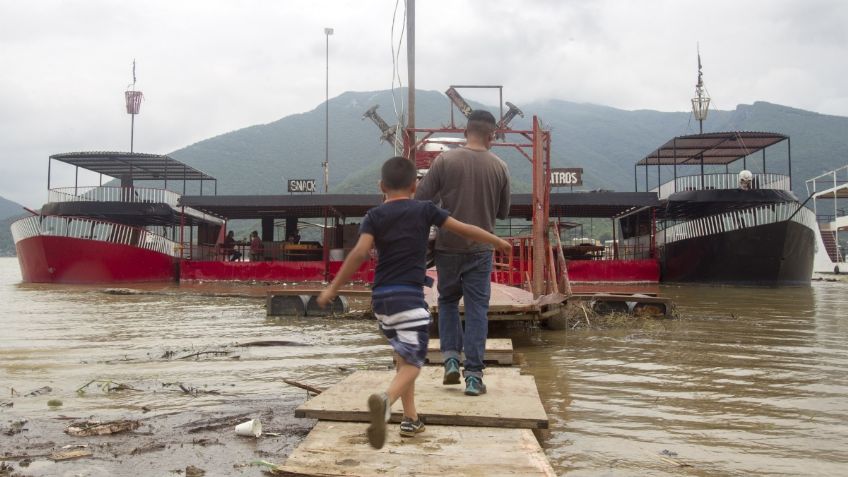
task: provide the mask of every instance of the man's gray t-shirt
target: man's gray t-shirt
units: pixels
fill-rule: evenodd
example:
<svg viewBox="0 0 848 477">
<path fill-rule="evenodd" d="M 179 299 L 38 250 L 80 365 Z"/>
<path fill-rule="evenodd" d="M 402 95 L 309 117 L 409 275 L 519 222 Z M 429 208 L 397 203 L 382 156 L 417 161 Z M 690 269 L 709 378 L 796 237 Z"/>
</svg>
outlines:
<svg viewBox="0 0 848 477">
<path fill-rule="evenodd" d="M 477 226 L 489 232 L 493 232 L 496 218 L 507 219 L 510 203 L 510 185 L 508 169 L 504 162 L 491 152 L 473 150 L 466 147 L 460 147 L 442 153 L 433 162 L 428 172 L 419 184 L 415 197 L 419 200 L 432 200 L 450 212 L 451 216 L 460 221 Z M 457 253 L 465 253 L 492 250 L 494 246 L 471 241 L 446 230 L 440 230 L 436 242 L 436 250 Z"/>
</svg>

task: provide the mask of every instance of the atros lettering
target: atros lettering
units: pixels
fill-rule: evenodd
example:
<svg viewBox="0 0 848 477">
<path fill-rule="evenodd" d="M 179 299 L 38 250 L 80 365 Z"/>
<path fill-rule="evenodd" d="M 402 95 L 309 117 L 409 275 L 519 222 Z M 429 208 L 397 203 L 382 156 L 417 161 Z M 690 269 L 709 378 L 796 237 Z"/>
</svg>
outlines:
<svg viewBox="0 0 848 477">
<path fill-rule="evenodd" d="M 553 187 L 565 186 L 582 186 L 582 168 L 561 168 L 559 169 L 552 169 L 550 175 L 550 182 Z"/>
</svg>

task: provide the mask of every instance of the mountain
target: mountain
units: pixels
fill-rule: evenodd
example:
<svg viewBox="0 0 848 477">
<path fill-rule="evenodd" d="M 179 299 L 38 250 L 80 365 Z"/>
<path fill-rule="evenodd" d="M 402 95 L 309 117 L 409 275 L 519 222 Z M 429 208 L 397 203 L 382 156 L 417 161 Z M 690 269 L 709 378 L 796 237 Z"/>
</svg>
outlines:
<svg viewBox="0 0 848 477">
<path fill-rule="evenodd" d="M 0 196 L 0 220 L 5 219 L 9 217 L 21 215 L 23 212 L 24 214 L 23 206 L 19 204 L 4 198 Z"/>
<path fill-rule="evenodd" d="M 599 105 L 550 100 L 520 105 L 526 116 L 513 122 L 513 128 L 530 128 L 532 115 L 537 115 L 552 132 L 552 166 L 584 167 L 584 189 L 633 190 L 633 164 L 673 136 L 697 133 L 697 124 L 688 112 L 628 111 Z M 321 187 L 324 150 L 324 103 L 311 111 L 286 117 L 268 124 L 252 126 L 208 139 L 173 152 L 172 156 L 219 178 L 218 194 L 286 194 L 284 178 L 315 178 Z M 731 111 L 712 111 L 704 125 L 706 131 L 745 130 L 779 132 L 792 137 L 793 188 L 800 197 L 806 196 L 803 180 L 844 164 L 848 149 L 844 137 L 848 129 L 848 118 L 821 114 L 763 102 L 740 106 Z M 390 91 L 348 92 L 330 100 L 329 156 L 331 193 L 370 193 L 376 190 L 380 164 L 394 152 L 387 144 L 378 144 L 379 131 L 370 120 L 362 120 L 362 112 L 374 105 L 382 106 L 378 111 L 390 125 L 395 122 Z M 450 101 L 439 91 L 418 91 L 416 97 L 416 122 L 419 127 L 438 127 L 449 122 Z M 495 148 L 496 152 L 509 164 L 515 191 L 529 191 L 531 169 L 526 159 L 510 148 Z M 779 146 L 769 152 L 767 167 L 768 172 L 786 172 L 786 152 Z M 761 168 L 758 160 L 748 162 L 749 169 L 759 173 Z M 649 171 L 651 188 L 656 185 L 655 169 Z M 663 180 L 670 178 L 671 171 L 663 171 Z M 644 180 L 640 169 L 639 186 L 643 189 Z M 682 175 L 698 171 L 677 171 Z M 397 94 L 406 98 L 404 90 Z M 741 164 L 731 169 L 740 170 Z"/>
</svg>

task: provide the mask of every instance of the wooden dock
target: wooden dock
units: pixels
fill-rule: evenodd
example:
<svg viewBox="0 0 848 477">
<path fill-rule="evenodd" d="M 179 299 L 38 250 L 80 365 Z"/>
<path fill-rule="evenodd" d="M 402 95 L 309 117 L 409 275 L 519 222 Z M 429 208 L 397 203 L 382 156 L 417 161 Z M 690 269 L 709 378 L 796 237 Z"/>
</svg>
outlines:
<svg viewBox="0 0 848 477">
<path fill-rule="evenodd" d="M 495 363 L 501 365 L 513 365 L 514 353 L 511 339 L 490 339 L 486 340 L 484 361 L 488 363 Z M 428 364 L 436 364 L 440 365 L 444 362 L 440 349 L 440 341 L 437 337 L 429 340 L 428 352 L 426 360 Z M 461 356 L 460 361 L 464 361 L 464 352 Z"/>
<path fill-rule="evenodd" d="M 442 385 L 442 367 L 423 367 L 416 384 L 416 405 L 427 425 L 426 430 L 413 438 L 400 438 L 396 424 L 388 425 L 386 445 L 378 451 L 370 447 L 365 436 L 369 416 L 366 401 L 370 394 L 386 389 L 394 374 L 394 370 L 358 371 L 296 408 L 295 416 L 320 419 L 304 441 L 294 450 L 285 463 L 274 468 L 277 474 L 306 476 L 422 476 L 443 477 L 447 475 L 552 477 L 556 475 L 534 434 L 533 429 L 547 429 L 549 422 L 532 376 L 520 374 L 520 369 L 511 367 L 487 368 L 484 377 L 489 392 L 480 396 L 464 396 L 464 385 Z M 398 423 L 402 417 L 402 407 L 399 400 L 393 407 L 391 422 Z M 512 350 L 511 340 L 490 340 L 489 346 Z"/>
<path fill-rule="evenodd" d="M 574 293 L 568 296 L 556 294 L 549 295 L 534 299 L 532 293 L 523 289 L 492 282 L 488 315 L 488 321 L 533 321 L 554 324 L 561 320 L 558 305 L 568 300 L 591 302 L 591 306 L 597 313 L 619 312 L 639 315 L 670 316 L 673 307 L 672 301 L 668 298 L 658 296 L 653 290 L 634 294 L 635 288 L 618 288 L 612 287 L 606 292 L 599 291 L 604 287 L 597 286 L 597 291 Z M 353 297 L 365 300 L 370 299 L 370 289 L 362 286 L 354 287 L 346 287 L 340 291 L 330 310 L 319 310 L 314 303 L 314 297 L 321 293 L 322 288 L 317 286 L 298 286 L 282 289 L 274 289 L 266 292 L 266 308 L 268 316 L 325 316 L 329 314 L 342 314 L 348 311 L 347 301 L 344 297 Z M 437 286 L 424 288 L 426 302 L 433 317 L 437 322 L 439 311 Z M 464 302 L 460 300 L 459 307 L 460 315 L 464 318 Z M 430 276 L 435 279 L 435 273 L 429 272 Z"/>
</svg>

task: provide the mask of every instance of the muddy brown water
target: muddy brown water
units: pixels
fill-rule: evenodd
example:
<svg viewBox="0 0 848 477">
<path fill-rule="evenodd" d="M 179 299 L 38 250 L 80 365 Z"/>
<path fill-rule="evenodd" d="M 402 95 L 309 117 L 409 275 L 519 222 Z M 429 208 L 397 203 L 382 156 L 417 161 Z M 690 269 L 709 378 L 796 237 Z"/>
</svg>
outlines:
<svg viewBox="0 0 848 477">
<path fill-rule="evenodd" d="M 8 462 L 22 475 L 175 475 L 189 464 L 206 469 L 206 475 L 261 475 L 261 468 L 246 465 L 259 459 L 280 463 L 303 438 L 313 423 L 291 417 L 294 407 L 305 399 L 305 392 L 281 383 L 282 377 L 329 387 L 354 369 L 390 366 L 390 352 L 371 321 L 305 318 L 267 319 L 261 298 L 238 296 L 246 293 L 262 296 L 260 288 L 202 284 L 133 286 L 134 294 L 111 294 L 96 286 L 22 285 L 16 259 L 1 258 L 0 269 L 0 406 L 0 432 L 11 430 L 14 421 L 26 419 L 25 432 L 0 436 L 0 454 L 44 454 L 68 444 L 88 444 L 94 457 L 55 463 L 42 456 L 21 468 L 17 459 Z M 848 283 L 815 282 L 810 288 L 771 289 L 665 285 L 660 291 L 676 300 L 683 320 L 638 323 L 610 330 L 549 331 L 523 327 L 493 328 L 492 337 L 510 337 L 524 358 L 524 372 L 534 375 L 552 425 L 538 436 L 557 473 L 573 475 L 845 475 L 848 456 Z M 129 435 L 85 439 L 65 436 L 62 416 L 141 419 L 143 427 Z M 189 434 L 188 430 L 212 419 L 243 414 L 259 416 L 275 435 L 257 440 L 234 437 L 229 425 Z M 80 394 L 75 390 L 93 379 L 127 384 L 138 390 L 105 393 L 96 382 Z M 293 345 L 269 347 L 237 347 L 240 342 L 284 339 Z M 49 385 L 51 392 L 27 397 L 27 392 Z M 207 351 L 228 351 L 185 359 L 180 357 Z M 49 408 L 49 399 L 61 399 L 62 407 Z M 186 395 L 175 383 L 197 391 Z"/>
</svg>

